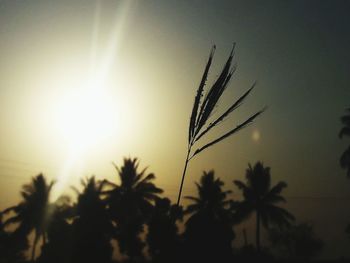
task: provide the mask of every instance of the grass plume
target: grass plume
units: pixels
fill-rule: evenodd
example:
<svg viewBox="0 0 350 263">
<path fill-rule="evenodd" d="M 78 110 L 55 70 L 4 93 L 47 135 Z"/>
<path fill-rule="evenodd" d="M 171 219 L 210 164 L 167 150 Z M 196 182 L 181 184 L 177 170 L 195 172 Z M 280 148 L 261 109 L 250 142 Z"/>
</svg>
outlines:
<svg viewBox="0 0 350 263">
<path fill-rule="evenodd" d="M 188 144 L 187 154 L 179 191 L 177 203 L 179 206 L 185 176 L 189 161 L 195 156 L 204 150 L 214 145 L 236 133 L 250 124 L 260 115 L 265 111 L 265 108 L 257 112 L 235 127 L 216 139 L 198 148 L 193 152 L 192 151 L 193 146 L 205 135 L 212 129 L 217 126 L 242 104 L 254 88 L 256 84 L 255 82 L 246 92 L 233 102 L 231 106 L 212 122 L 208 123 L 209 118 L 212 116 L 214 109 L 218 106 L 219 102 L 231 79 L 236 70 L 236 66 L 232 66 L 234 55 L 235 43 L 221 73 L 203 98 L 203 96 L 208 75 L 216 48 L 215 44 L 211 51 L 196 94 L 189 123 Z"/>
</svg>

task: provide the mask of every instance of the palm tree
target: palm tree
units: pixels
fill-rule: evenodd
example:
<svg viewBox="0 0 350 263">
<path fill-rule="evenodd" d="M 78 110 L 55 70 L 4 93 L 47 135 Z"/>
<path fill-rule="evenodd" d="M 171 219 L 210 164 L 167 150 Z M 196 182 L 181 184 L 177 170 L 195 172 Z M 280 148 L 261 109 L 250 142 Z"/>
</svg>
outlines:
<svg viewBox="0 0 350 263">
<path fill-rule="evenodd" d="M 164 191 L 156 186 L 151 182 L 155 179 L 155 175 L 152 173 L 145 175 L 146 169 L 145 169 L 138 173 L 138 168 L 139 164 L 137 159 L 126 158 L 122 167 L 120 168 L 116 165 L 114 165 L 118 173 L 120 183 L 118 184 L 107 182 L 112 189 L 104 192 L 107 196 L 107 200 L 110 216 L 117 226 L 117 236 L 121 252 L 126 254 L 133 260 L 142 257 L 142 249 L 144 245 L 142 241 L 140 240 L 139 235 L 143 230 L 143 225 L 152 212 L 154 201 L 159 198 L 158 195 Z"/>
<path fill-rule="evenodd" d="M 343 136 L 345 136 L 350 137 L 350 108 L 347 109 L 347 114 L 341 117 L 341 121 L 343 124 L 344 125 L 341 130 L 338 137 L 343 138 Z M 343 169 L 347 169 L 347 176 L 350 177 L 350 144 L 349 146 L 343 153 L 340 159 L 340 164 Z"/>
<path fill-rule="evenodd" d="M 282 190 L 288 185 L 282 181 L 271 187 L 271 182 L 270 167 L 264 167 L 261 162 L 257 162 L 253 168 L 250 164 L 246 172 L 246 184 L 236 179 L 234 183 L 243 193 L 244 200 L 242 202 L 239 208 L 240 213 L 244 217 L 249 217 L 254 211 L 256 214 L 256 247 L 259 253 L 260 249 L 260 224 L 262 223 L 264 227 L 268 227 L 270 223 L 279 226 L 277 227 L 289 226 L 290 222 L 294 220 L 294 216 L 284 209 L 275 205 L 280 202 L 285 202 L 284 198 L 281 194 Z"/>
<path fill-rule="evenodd" d="M 152 214 L 148 222 L 148 229 L 147 240 L 149 252 L 152 257 L 153 262 L 178 262 L 177 255 L 178 257 L 178 250 L 180 243 L 180 237 L 178 232 L 178 228 L 176 222 L 183 219 L 183 212 L 182 207 L 170 203 L 172 202 L 167 198 L 160 198 L 156 200 L 154 210 L 153 208 Z"/>
<path fill-rule="evenodd" d="M 226 259 L 229 259 L 231 255 L 231 244 L 234 237 L 234 233 L 232 228 L 233 224 L 230 209 L 230 205 L 231 201 L 226 198 L 230 191 L 223 191 L 222 188 L 224 184 L 219 178 L 215 178 L 213 170 L 209 172 L 205 172 L 201 178 L 199 183 L 196 183 L 198 197 L 185 197 L 193 203 L 188 206 L 185 212 L 191 215 L 190 216 L 186 223 L 186 230 L 184 236 L 189 250 L 188 252 L 194 257 L 193 260 L 200 258 L 200 261 L 218 261 L 222 262 Z"/>
<path fill-rule="evenodd" d="M 5 228 L 3 224 L 2 216 L 0 214 L 0 262 L 5 262 L 9 263 L 14 262 L 18 263 L 23 262 L 27 262 L 25 259 L 25 253 L 28 248 L 28 241 L 26 237 L 26 236 L 21 235 L 21 233 L 17 231 L 13 232 L 9 232 L 5 230 Z"/>
<path fill-rule="evenodd" d="M 43 237 L 43 244 L 47 243 L 46 242 L 46 231 L 48 219 L 48 215 L 47 211 L 49 203 L 49 196 L 54 182 L 48 183 L 46 179 L 43 174 L 40 174 L 35 177 L 33 177 L 31 183 L 24 185 L 21 192 L 22 197 L 22 201 L 17 205 L 9 208 L 4 211 L 3 210 L 3 214 L 13 211 L 15 215 L 7 219 L 3 224 L 6 225 L 16 223 L 20 224 L 18 228 L 24 235 L 28 235 L 33 229 L 35 234 L 34 239 L 31 256 L 31 260 L 34 261 L 35 257 L 35 252 L 37 244 L 41 237 Z"/>
<path fill-rule="evenodd" d="M 73 247 L 72 262 L 82 262 L 86 263 L 93 262 L 101 262 L 105 263 L 111 261 L 112 253 L 112 249 L 110 241 L 113 235 L 113 226 L 111 221 L 110 221 L 106 207 L 106 202 L 101 197 L 105 183 L 106 182 L 100 182 L 95 180 L 95 177 L 91 177 L 81 181 L 83 188 L 82 192 L 80 192 L 74 188 L 78 195 L 78 200 L 75 206 L 75 218 L 73 224 Z"/>
<path fill-rule="evenodd" d="M 71 198 L 67 196 L 60 196 L 54 203 L 50 204 L 49 210 L 49 214 L 50 220 L 47 230 L 47 234 L 48 240 L 47 244 L 42 247 L 41 254 L 37 260 L 41 263 L 54 263 L 69 262 L 71 256 L 72 242 L 73 238 L 72 229 L 72 225 L 69 221 L 74 217 L 75 213 L 74 208 L 71 203 Z"/>
</svg>

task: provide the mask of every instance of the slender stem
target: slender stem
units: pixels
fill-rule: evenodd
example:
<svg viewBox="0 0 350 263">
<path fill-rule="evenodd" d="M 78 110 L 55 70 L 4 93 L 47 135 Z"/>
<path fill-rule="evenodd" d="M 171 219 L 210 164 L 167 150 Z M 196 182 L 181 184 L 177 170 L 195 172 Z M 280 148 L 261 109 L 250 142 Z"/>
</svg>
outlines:
<svg viewBox="0 0 350 263">
<path fill-rule="evenodd" d="M 185 176 L 187 168 L 187 167 L 189 160 L 189 156 L 191 149 L 191 145 L 188 149 L 188 150 L 187 154 L 184 168 L 181 182 L 179 192 L 177 201 L 177 205 L 179 206 L 181 197 L 182 190 Z"/>
<path fill-rule="evenodd" d="M 31 258 L 31 262 L 34 262 L 35 260 L 35 255 L 36 247 L 38 240 L 38 235 L 36 232 L 35 235 L 33 245 Z"/>
</svg>

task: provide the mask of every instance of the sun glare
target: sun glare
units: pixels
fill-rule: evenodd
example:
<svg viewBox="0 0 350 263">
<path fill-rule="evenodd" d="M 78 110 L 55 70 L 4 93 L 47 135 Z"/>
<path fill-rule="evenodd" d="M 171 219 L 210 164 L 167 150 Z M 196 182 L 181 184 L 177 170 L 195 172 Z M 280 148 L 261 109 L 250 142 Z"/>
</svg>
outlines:
<svg viewBox="0 0 350 263">
<path fill-rule="evenodd" d="M 76 89 L 65 96 L 59 105 L 57 115 L 57 123 L 60 132 L 70 148 L 70 150 L 75 152 L 80 153 L 107 139 L 117 132 L 117 114 L 118 112 L 111 98 L 103 88 L 93 86 L 86 89 Z"/>
<path fill-rule="evenodd" d="M 111 69 L 116 66 L 115 60 L 123 36 L 125 23 L 133 1 L 125 1 L 116 11 L 115 22 L 112 26 L 111 32 L 107 46 L 102 55 L 97 48 L 98 46 L 101 9 L 101 3 L 97 1 L 94 15 L 91 46 L 90 63 L 90 68 L 86 74 L 77 79 L 78 85 L 70 83 L 68 85 L 69 89 L 65 85 L 65 90 L 69 90 L 60 100 L 55 102 L 56 106 L 54 124 L 66 144 L 68 149 L 68 153 L 66 161 L 58 178 L 58 187 L 56 187 L 55 198 L 59 196 L 63 191 L 74 168 L 79 163 L 83 162 L 85 153 L 104 145 L 114 138 L 121 136 L 121 127 L 118 127 L 124 120 L 123 116 L 127 115 L 124 103 L 109 91 L 106 84 L 108 81 Z M 117 75 L 122 75 L 117 69 Z M 77 76 L 74 76 L 75 81 Z"/>
</svg>

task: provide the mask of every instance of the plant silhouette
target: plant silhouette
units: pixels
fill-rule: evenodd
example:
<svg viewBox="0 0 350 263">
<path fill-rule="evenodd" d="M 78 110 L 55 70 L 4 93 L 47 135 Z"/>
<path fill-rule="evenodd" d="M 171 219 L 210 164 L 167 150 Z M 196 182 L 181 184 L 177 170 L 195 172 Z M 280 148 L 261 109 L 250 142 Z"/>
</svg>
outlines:
<svg viewBox="0 0 350 263">
<path fill-rule="evenodd" d="M 231 258 L 231 251 L 232 253 L 231 243 L 234 237 L 234 233 L 232 227 L 232 221 L 230 209 L 230 201 L 226 198 L 230 191 L 223 191 L 222 188 L 224 184 L 219 178 L 215 178 L 213 170 L 209 172 L 205 172 L 201 178 L 199 183 L 196 184 L 198 195 L 197 197 L 185 197 L 194 203 L 188 206 L 185 212 L 191 215 L 190 216 L 186 223 L 186 230 L 184 234 L 187 249 L 186 252 L 192 261 L 205 262 L 225 262 Z"/>
<path fill-rule="evenodd" d="M 287 228 L 282 229 L 280 228 L 273 228 L 269 230 L 269 239 L 272 245 L 272 249 L 275 250 L 279 258 L 304 262 L 309 260 L 314 257 L 319 253 L 320 253 L 323 247 L 323 243 L 322 240 L 315 236 L 315 234 L 311 225 L 306 223 L 301 223 L 303 224 L 293 225 Z"/>
<path fill-rule="evenodd" d="M 339 137 L 342 138 L 345 136 L 348 137 L 350 137 L 350 107 L 349 109 L 348 107 L 347 112 L 344 116 L 341 117 L 341 121 L 344 126 L 342 128 L 339 133 Z M 345 150 L 341 156 L 340 160 L 340 164 L 342 168 L 347 170 L 347 176 L 350 177 L 350 144 L 346 150 Z"/>
<path fill-rule="evenodd" d="M 278 203 L 285 202 L 285 198 L 281 194 L 282 190 L 287 187 L 286 183 L 282 181 L 271 187 L 271 182 L 270 167 L 264 167 L 261 162 L 257 162 L 253 167 L 249 164 L 248 168 L 246 171 L 246 184 L 236 179 L 234 183 L 243 193 L 244 200 L 241 203 L 238 210 L 243 218 L 250 216 L 254 211 L 256 215 L 256 247 L 259 253 L 261 249 L 260 238 L 260 228 L 261 222 L 264 227 L 268 227 L 270 223 L 276 225 L 279 227 L 289 226 L 292 220 L 294 222 L 294 216 L 284 209 L 275 205 Z"/>
<path fill-rule="evenodd" d="M 106 202 L 101 197 L 101 196 L 105 183 L 96 181 L 94 176 L 82 181 L 83 189 L 81 193 L 77 191 L 78 195 L 78 200 L 75 206 L 76 213 L 73 225 L 73 245 L 72 262 L 90 263 L 99 262 L 106 263 L 111 261 L 112 255 L 112 248 L 110 242 L 113 232 L 113 226 L 109 218 L 106 208 Z"/>
<path fill-rule="evenodd" d="M 28 247 L 28 241 L 26 237 L 26 235 L 22 235 L 18 230 L 12 233 L 10 233 L 5 230 L 5 226 L 4 226 L 2 217 L 0 214 L 0 262 L 6 262 L 4 263 L 11 262 L 24 262 L 25 260 L 24 252 Z"/>
<path fill-rule="evenodd" d="M 237 126 L 214 140 L 209 142 L 198 148 L 192 153 L 192 148 L 195 144 L 198 141 L 206 134 L 215 127 L 219 125 L 234 111 L 240 106 L 255 86 L 255 83 L 225 111 L 211 122 L 210 121 L 215 108 L 217 108 L 219 101 L 227 87 L 230 80 L 236 69 L 236 67 L 232 65 L 235 45 L 234 45 L 227 61 L 220 75 L 206 94 L 203 99 L 204 87 L 206 83 L 213 56 L 216 48 L 215 45 L 212 49 L 202 77 L 194 102 L 189 125 L 188 142 L 187 153 L 178 196 L 177 204 L 179 205 L 184 181 L 188 164 L 192 158 L 204 150 L 229 137 L 253 122 L 254 119 L 261 114 L 264 110 L 259 111 L 248 118 Z"/>
<path fill-rule="evenodd" d="M 183 217 L 183 212 L 182 208 L 174 204 L 172 206 L 170 199 L 166 198 L 162 198 L 160 199 L 156 199 L 154 208 L 148 223 L 148 231 L 147 240 L 149 252 L 152 257 L 153 262 L 178 262 L 178 258 L 180 245 L 180 237 L 178 232 L 178 228 L 176 224 L 177 221 L 181 221 Z"/>
<path fill-rule="evenodd" d="M 67 196 L 61 196 L 49 207 L 50 221 L 47 230 L 48 241 L 42 248 L 41 254 L 39 258 L 38 257 L 38 262 L 43 263 L 65 263 L 71 261 L 73 241 L 73 236 L 72 225 L 69 223 L 74 217 L 76 215 L 74 207 L 72 206 L 70 198 Z"/>
<path fill-rule="evenodd" d="M 43 237 L 43 244 L 47 243 L 46 242 L 46 234 L 48 219 L 48 214 L 49 196 L 54 182 L 48 183 L 46 179 L 43 174 L 40 174 L 35 177 L 33 177 L 31 183 L 24 185 L 21 192 L 22 197 L 22 201 L 17 205 L 9 208 L 2 212 L 5 214 L 12 211 L 15 215 L 7 219 L 4 223 L 5 226 L 9 224 L 19 223 L 18 232 L 22 232 L 23 234 L 28 235 L 34 229 L 34 240 L 31 255 L 31 260 L 34 261 L 35 257 L 35 253 L 37 244 L 40 238 Z"/>
<path fill-rule="evenodd" d="M 155 175 L 152 173 L 145 175 L 146 169 L 145 169 L 138 173 L 138 168 L 139 164 L 137 159 L 126 158 L 121 168 L 115 165 L 114 165 L 118 173 L 120 184 L 108 182 L 106 183 L 113 188 L 103 193 L 107 196 L 108 209 L 111 217 L 117 227 L 116 236 L 121 252 L 127 254 L 131 261 L 139 260 L 142 256 L 142 250 L 144 245 L 139 236 L 143 230 L 143 226 L 152 213 L 154 201 L 159 198 L 158 195 L 164 191 L 157 187 L 151 182 L 155 179 Z"/>
<path fill-rule="evenodd" d="M 277 227 L 269 232 L 274 249 L 287 250 L 291 257 L 309 259 L 320 250 L 318 239 L 313 239 L 309 227 L 295 226 L 287 228 L 294 219 L 292 215 L 275 204 L 286 200 L 280 195 L 287 183 L 281 182 L 271 188 L 270 169 L 258 161 L 253 168 L 250 164 L 246 173 L 247 184 L 235 180 L 236 185 L 243 191 L 244 201 L 236 201 L 229 197 L 230 191 L 224 190 L 224 182 L 215 176 L 214 171 L 204 172 L 196 186 L 197 196 L 185 196 L 190 203 L 186 208 L 171 203 L 170 199 L 161 197 L 162 190 L 154 184 L 155 177 L 153 173 L 147 174 L 145 169 L 138 171 L 139 164 L 137 159 L 126 158 L 120 168 L 115 165 L 118 175 L 119 181 L 112 183 L 106 180 L 98 180 L 93 176 L 81 180 L 81 189 L 72 187 L 78 197 L 74 203 L 69 196 L 61 196 L 54 203 L 49 203 L 49 195 L 54 182 L 48 183 L 42 174 L 34 177 L 30 183 L 23 186 L 21 194 L 23 199 L 18 205 L 9 208 L 0 213 L 0 262 L 9 263 L 25 263 L 25 251 L 31 249 L 31 260 L 40 263 L 114 263 L 112 241 L 116 240 L 123 256 L 128 258 L 122 262 L 164 262 L 177 263 L 185 260 L 191 262 L 231 262 L 235 259 L 239 261 L 264 259 L 272 260 L 270 253 L 260 253 L 260 224 L 266 227 L 271 224 Z M 232 243 L 235 237 L 234 226 L 253 213 L 257 214 L 256 250 L 246 242 L 245 246 L 234 254 Z M 35 258 L 35 249 L 42 236 L 43 242 L 40 255 Z M 28 243 L 28 236 L 33 230 L 37 237 L 30 248 Z M 10 231 L 4 228 L 13 224 L 17 226 Z M 297 243 L 288 243 L 291 238 Z M 304 251 L 299 245 L 307 247 Z"/>
</svg>

